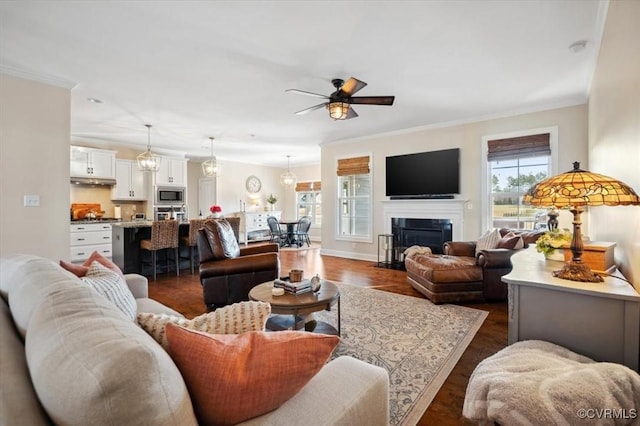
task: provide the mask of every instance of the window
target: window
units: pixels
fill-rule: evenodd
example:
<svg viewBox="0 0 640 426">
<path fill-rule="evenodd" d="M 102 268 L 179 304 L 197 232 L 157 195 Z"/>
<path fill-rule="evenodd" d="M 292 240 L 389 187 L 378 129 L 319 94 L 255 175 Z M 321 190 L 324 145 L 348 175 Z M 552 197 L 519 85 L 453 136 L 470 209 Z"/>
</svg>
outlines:
<svg viewBox="0 0 640 426">
<path fill-rule="evenodd" d="M 312 220 L 312 225 L 321 225 L 322 221 L 321 206 L 322 198 L 320 182 L 300 182 L 296 184 L 297 214 L 298 219 L 303 216 L 309 216 Z"/>
<path fill-rule="evenodd" d="M 339 190 L 338 199 L 338 231 L 337 239 L 341 239 L 372 242 L 371 197 L 371 176 L 369 166 L 369 155 L 360 157 L 338 160 L 338 186 Z"/>
<path fill-rule="evenodd" d="M 552 163 L 550 141 L 550 133 L 545 133 L 508 138 L 487 140 L 487 166 L 490 190 L 490 215 L 489 228 L 546 229 L 546 210 L 522 204 L 522 197 L 530 187 L 551 175 Z"/>
</svg>

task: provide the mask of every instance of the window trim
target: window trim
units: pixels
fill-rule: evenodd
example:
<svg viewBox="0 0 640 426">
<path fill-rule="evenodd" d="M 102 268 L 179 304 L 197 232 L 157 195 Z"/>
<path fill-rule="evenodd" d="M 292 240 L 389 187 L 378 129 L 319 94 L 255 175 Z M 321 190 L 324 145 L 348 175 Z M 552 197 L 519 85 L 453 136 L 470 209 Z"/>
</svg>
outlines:
<svg viewBox="0 0 640 426">
<path fill-rule="evenodd" d="M 552 126 L 550 127 L 538 128 L 512 132 L 499 134 L 487 135 L 482 137 L 481 144 L 481 171 L 480 182 L 484 182 L 481 186 L 481 233 L 493 228 L 492 221 L 490 220 L 492 213 L 492 207 L 489 201 L 490 197 L 491 177 L 489 171 L 488 150 L 488 140 L 503 139 L 527 136 L 543 133 L 550 133 L 549 145 L 551 150 L 550 167 L 551 165 L 551 176 L 558 174 L 558 126 Z"/>
<path fill-rule="evenodd" d="M 373 204 L 374 190 L 373 186 L 374 160 L 372 151 L 367 153 L 357 153 L 336 157 L 334 160 L 335 169 L 336 195 L 336 206 L 334 210 L 334 217 L 335 229 L 334 227 L 335 240 L 340 241 L 344 241 L 368 243 L 373 243 Z M 340 160 L 343 160 L 362 157 L 367 156 L 369 157 L 369 169 L 368 173 L 370 193 L 369 192 L 368 215 L 369 219 L 368 228 L 368 236 L 346 236 L 340 234 L 340 228 L 341 206 L 340 202 L 341 197 L 340 176 L 337 171 Z"/>
</svg>

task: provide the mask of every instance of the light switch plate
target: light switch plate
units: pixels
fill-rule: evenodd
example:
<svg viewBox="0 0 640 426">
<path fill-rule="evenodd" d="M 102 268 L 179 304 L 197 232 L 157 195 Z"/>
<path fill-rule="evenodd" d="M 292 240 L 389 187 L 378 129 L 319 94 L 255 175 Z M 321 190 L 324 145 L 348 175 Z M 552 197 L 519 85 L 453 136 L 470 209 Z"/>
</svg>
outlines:
<svg viewBox="0 0 640 426">
<path fill-rule="evenodd" d="M 40 196 L 38 195 L 24 195 L 24 206 L 27 207 L 36 207 L 40 206 Z"/>
</svg>

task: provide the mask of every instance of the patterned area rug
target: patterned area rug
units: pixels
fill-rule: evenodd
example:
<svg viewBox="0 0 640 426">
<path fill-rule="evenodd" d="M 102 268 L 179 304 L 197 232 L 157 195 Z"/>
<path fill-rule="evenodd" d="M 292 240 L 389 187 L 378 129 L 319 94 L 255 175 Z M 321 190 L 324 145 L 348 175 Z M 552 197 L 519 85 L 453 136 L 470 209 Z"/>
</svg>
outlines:
<svg viewBox="0 0 640 426">
<path fill-rule="evenodd" d="M 347 355 L 387 369 L 390 377 L 390 425 L 416 425 L 487 316 L 489 312 L 453 305 L 434 305 L 428 300 L 345 284 L 338 284 L 341 295 L 341 340 L 332 357 Z M 315 313 L 315 318 L 337 326 L 337 308 L 331 310 Z"/>
</svg>

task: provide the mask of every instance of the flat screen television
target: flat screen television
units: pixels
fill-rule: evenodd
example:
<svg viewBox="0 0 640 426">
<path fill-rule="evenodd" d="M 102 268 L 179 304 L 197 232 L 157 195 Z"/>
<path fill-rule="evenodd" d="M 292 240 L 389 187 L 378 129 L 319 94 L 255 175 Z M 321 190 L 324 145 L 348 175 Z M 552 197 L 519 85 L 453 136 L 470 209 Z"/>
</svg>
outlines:
<svg viewBox="0 0 640 426">
<path fill-rule="evenodd" d="M 408 199 L 453 198 L 454 194 L 460 194 L 460 148 L 392 156 L 386 157 L 386 195 L 393 199 Z"/>
</svg>

